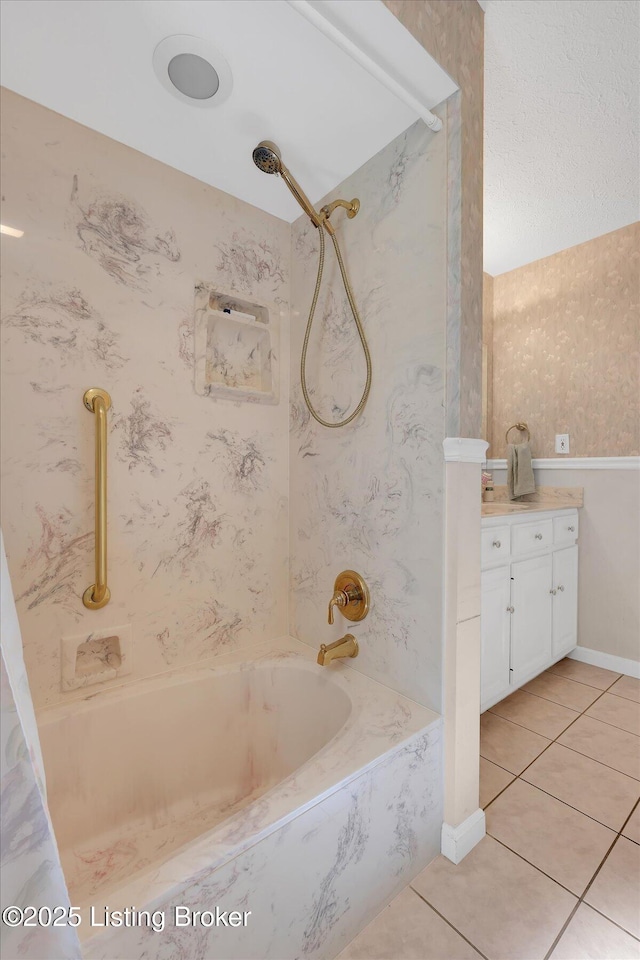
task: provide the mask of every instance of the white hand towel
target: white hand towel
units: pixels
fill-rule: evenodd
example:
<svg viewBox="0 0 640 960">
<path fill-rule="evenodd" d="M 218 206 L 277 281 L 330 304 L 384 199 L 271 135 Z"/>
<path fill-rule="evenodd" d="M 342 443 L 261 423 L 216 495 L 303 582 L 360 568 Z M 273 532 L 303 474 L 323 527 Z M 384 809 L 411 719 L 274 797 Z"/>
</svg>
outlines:
<svg viewBox="0 0 640 960">
<path fill-rule="evenodd" d="M 535 483 L 532 465 L 531 449 L 528 442 L 517 444 L 509 444 L 507 454 L 507 482 L 509 499 L 513 500 L 524 495 L 535 493 Z"/>
</svg>

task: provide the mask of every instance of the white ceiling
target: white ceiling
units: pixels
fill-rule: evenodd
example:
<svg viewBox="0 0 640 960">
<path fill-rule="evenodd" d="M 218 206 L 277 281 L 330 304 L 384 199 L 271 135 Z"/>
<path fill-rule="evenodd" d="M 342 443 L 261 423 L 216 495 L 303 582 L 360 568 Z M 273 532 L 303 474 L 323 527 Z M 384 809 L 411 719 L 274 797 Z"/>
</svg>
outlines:
<svg viewBox="0 0 640 960">
<path fill-rule="evenodd" d="M 485 14 L 485 141 L 484 258 L 486 271 L 494 276 L 634 222 L 640 215 L 640 4 L 635 0 L 490 0 Z"/>
<path fill-rule="evenodd" d="M 415 121 L 418 115 L 283 0 L 2 0 L 2 83 L 20 94 L 282 218 L 292 222 L 301 211 L 278 178 L 265 176 L 251 163 L 252 148 L 262 139 L 274 140 L 282 149 L 283 158 L 312 200 L 318 200 Z M 358 43 L 427 107 L 435 106 L 457 87 L 380 0 L 315 0 L 311 5 L 359 34 Z M 171 34 L 187 34 L 207 39 L 223 53 L 233 71 L 233 93 L 221 106 L 202 109 L 181 102 L 163 88 L 153 72 L 152 57 L 156 44 Z"/>
</svg>

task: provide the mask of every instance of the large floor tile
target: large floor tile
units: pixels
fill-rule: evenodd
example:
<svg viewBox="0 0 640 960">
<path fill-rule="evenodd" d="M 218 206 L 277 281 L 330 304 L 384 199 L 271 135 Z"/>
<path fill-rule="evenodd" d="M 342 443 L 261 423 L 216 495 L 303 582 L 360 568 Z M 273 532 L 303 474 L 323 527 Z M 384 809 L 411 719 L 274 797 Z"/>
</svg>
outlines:
<svg viewBox="0 0 640 960">
<path fill-rule="evenodd" d="M 551 960 L 637 960 L 640 956 L 640 942 L 632 937 L 588 906 L 583 903 L 579 907 L 551 955 Z"/>
<path fill-rule="evenodd" d="M 585 901 L 636 937 L 640 937 L 640 894 L 638 878 L 640 877 L 640 846 L 623 837 L 619 837 L 612 851 L 585 897 Z"/>
<path fill-rule="evenodd" d="M 458 866 L 440 855 L 414 881 L 412 886 L 481 952 L 492 960 L 539 960 L 545 956 L 576 903 L 576 898 L 492 838 L 486 836 Z"/>
<path fill-rule="evenodd" d="M 622 832 L 624 836 L 640 844 L 640 804 L 635 810 Z"/>
<path fill-rule="evenodd" d="M 559 744 L 553 744 L 522 775 L 523 779 L 612 829 L 619 831 L 640 796 L 640 782 Z"/>
<path fill-rule="evenodd" d="M 491 713 L 484 713 L 481 718 L 481 734 L 480 755 L 512 773 L 519 774 L 548 746 L 551 741 L 522 727 Z"/>
<path fill-rule="evenodd" d="M 525 685 L 522 689 L 530 693 L 577 711 L 581 712 L 589 706 L 600 696 L 602 691 L 594 687 L 547 672 L 545 672 Z"/>
<path fill-rule="evenodd" d="M 616 727 L 587 716 L 582 716 L 561 735 L 558 742 L 636 779 L 640 780 L 640 752 L 638 739 L 635 735 Z"/>
<path fill-rule="evenodd" d="M 565 678 L 580 682 L 602 690 L 608 689 L 621 674 L 569 658 L 565 658 L 552 666 L 547 672 L 556 674 Z"/>
<path fill-rule="evenodd" d="M 486 811 L 487 832 L 575 894 L 581 895 L 615 839 L 616 833 L 522 780 L 516 780 Z"/>
<path fill-rule="evenodd" d="M 481 757 L 480 760 L 480 805 L 483 809 L 514 779 L 514 775 L 510 773 L 493 763 Z"/>
<path fill-rule="evenodd" d="M 609 692 L 621 697 L 640 702 L 640 680 L 627 676 L 622 676 L 613 686 Z"/>
<path fill-rule="evenodd" d="M 480 955 L 408 886 L 355 938 L 339 956 L 337 960 L 444 960 L 479 960 Z"/>
<path fill-rule="evenodd" d="M 579 712 L 533 695 L 523 690 L 518 690 L 491 708 L 489 712 L 505 718 L 547 738 L 554 739 L 574 721 L 579 716 Z"/>
<path fill-rule="evenodd" d="M 606 693 L 586 711 L 587 715 L 608 723 L 634 734 L 640 737 L 640 704 L 625 698 Z M 640 750 L 640 743 L 637 748 Z"/>
</svg>

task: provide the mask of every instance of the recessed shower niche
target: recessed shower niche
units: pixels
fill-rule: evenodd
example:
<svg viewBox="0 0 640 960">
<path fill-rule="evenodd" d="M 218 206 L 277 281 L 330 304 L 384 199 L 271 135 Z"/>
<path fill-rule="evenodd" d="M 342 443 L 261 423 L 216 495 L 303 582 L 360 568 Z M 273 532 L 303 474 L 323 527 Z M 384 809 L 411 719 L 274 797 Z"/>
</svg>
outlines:
<svg viewBox="0 0 640 960">
<path fill-rule="evenodd" d="M 252 402 L 277 403 L 279 398 L 279 310 L 275 304 L 251 302 L 219 290 L 206 283 L 199 283 L 195 289 L 195 389 L 198 394 Z"/>
</svg>

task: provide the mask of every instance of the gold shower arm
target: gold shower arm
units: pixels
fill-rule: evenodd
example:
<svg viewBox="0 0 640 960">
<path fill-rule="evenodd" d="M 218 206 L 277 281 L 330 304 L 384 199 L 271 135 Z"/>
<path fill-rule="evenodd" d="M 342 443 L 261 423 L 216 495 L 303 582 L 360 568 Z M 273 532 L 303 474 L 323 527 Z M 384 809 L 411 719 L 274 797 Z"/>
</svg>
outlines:
<svg viewBox="0 0 640 960">
<path fill-rule="evenodd" d="M 96 416 L 95 446 L 95 583 L 88 587 L 83 594 L 83 604 L 90 609 L 98 609 L 103 607 L 109 602 L 111 595 L 107 582 L 107 411 L 111 405 L 110 394 L 99 388 L 90 388 L 84 394 L 83 401 L 86 408 Z"/>
</svg>

